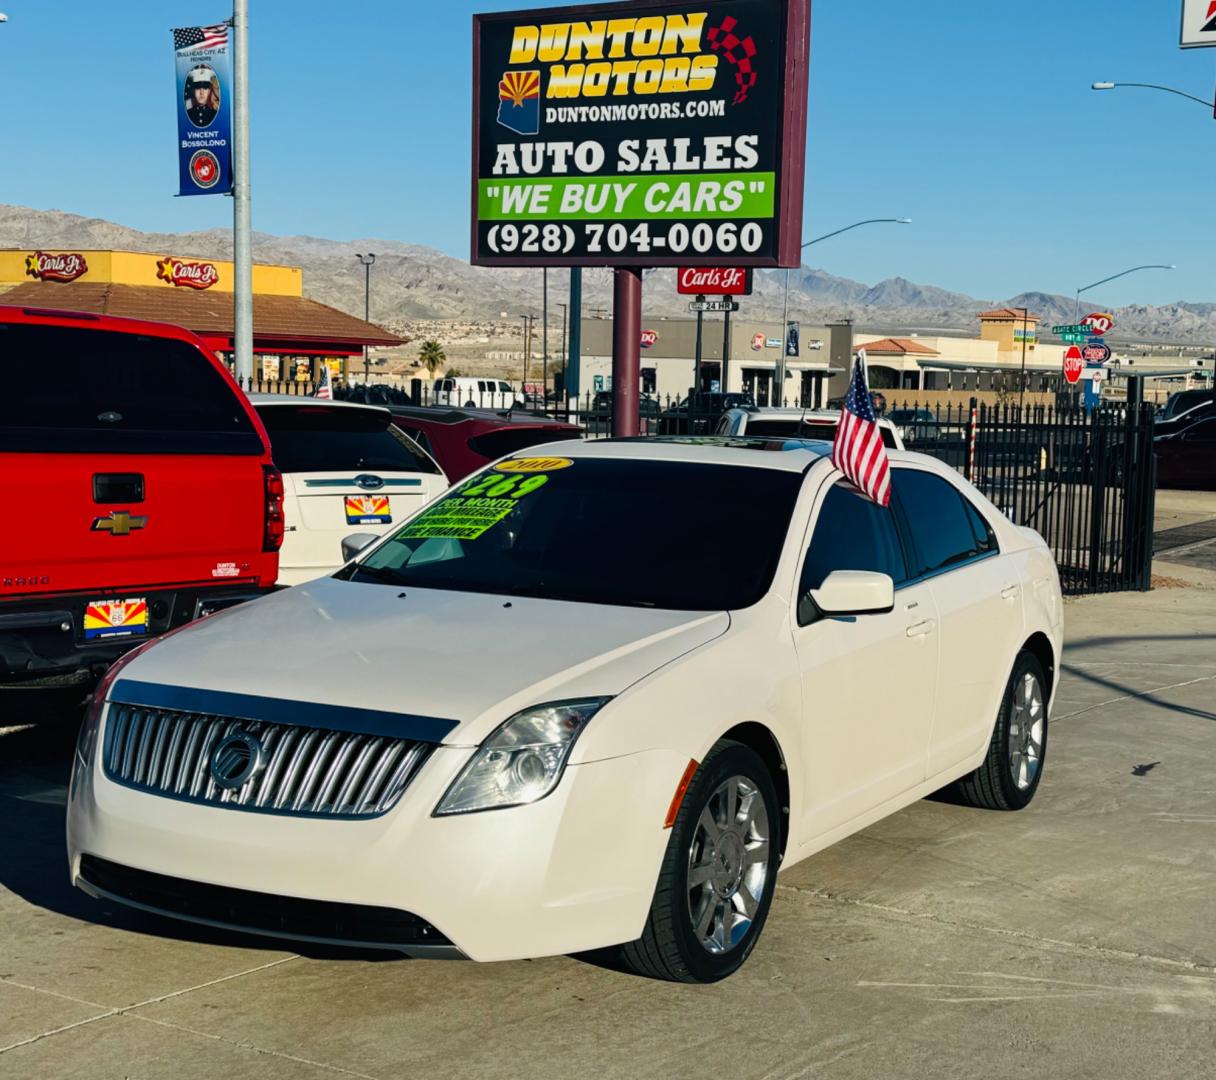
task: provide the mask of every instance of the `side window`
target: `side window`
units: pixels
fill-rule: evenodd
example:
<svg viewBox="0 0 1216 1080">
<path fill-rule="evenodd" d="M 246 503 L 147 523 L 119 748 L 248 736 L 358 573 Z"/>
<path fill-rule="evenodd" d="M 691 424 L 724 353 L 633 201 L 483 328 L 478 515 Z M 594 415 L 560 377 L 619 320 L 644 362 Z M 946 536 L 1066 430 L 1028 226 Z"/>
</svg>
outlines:
<svg viewBox="0 0 1216 1080">
<path fill-rule="evenodd" d="M 891 510 L 879 506 L 841 482 L 831 488 L 820 510 L 802 572 L 799 589 L 799 621 L 803 626 L 813 618 L 812 612 L 803 611 L 808 590 L 819 588 L 830 573 L 836 570 L 865 570 L 889 574 L 897 586 L 908 578 L 908 574 Z"/>
<path fill-rule="evenodd" d="M 979 553 L 984 554 L 997 551 L 998 547 L 995 535 L 987 521 L 967 498 L 963 495 L 963 503 L 975 537 Z"/>
<path fill-rule="evenodd" d="M 978 537 L 972 520 L 979 515 L 956 488 L 945 479 L 927 472 L 896 468 L 892 475 L 893 488 L 908 526 L 912 545 L 913 575 L 918 576 L 942 571 L 995 549 L 995 543 L 985 522 L 979 521 L 984 531 Z"/>
</svg>

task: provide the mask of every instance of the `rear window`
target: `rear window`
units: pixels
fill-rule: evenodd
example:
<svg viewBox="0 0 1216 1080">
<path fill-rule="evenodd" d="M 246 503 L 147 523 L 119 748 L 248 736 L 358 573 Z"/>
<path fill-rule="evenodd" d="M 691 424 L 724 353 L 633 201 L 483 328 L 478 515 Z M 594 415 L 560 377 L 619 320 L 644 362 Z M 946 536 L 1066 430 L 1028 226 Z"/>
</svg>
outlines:
<svg viewBox="0 0 1216 1080">
<path fill-rule="evenodd" d="M 812 419 L 804 420 L 794 419 L 749 419 L 744 433 L 749 436 L 810 439 L 834 441 L 838 424 L 829 421 Z M 893 430 L 880 426 L 880 434 L 885 447 L 894 448 L 895 444 Z"/>
<path fill-rule="evenodd" d="M 169 339 L 84 328 L 0 323 L 0 355 L 4 362 L 4 388 L 0 395 L 0 449 L 15 451 L 203 453 L 260 454 L 265 450 L 240 396 L 200 350 L 188 343 Z"/>
<path fill-rule="evenodd" d="M 489 461 L 541 444 L 580 438 L 580 432 L 570 430 L 523 427 L 507 427 L 487 432 L 469 439 L 468 446 L 471 451 Z"/>
<path fill-rule="evenodd" d="M 390 414 L 377 410 L 302 404 L 284 405 L 259 405 L 258 411 L 268 431 L 274 463 L 283 473 L 364 471 L 372 470 L 438 473 L 438 467 L 394 425 Z"/>
</svg>

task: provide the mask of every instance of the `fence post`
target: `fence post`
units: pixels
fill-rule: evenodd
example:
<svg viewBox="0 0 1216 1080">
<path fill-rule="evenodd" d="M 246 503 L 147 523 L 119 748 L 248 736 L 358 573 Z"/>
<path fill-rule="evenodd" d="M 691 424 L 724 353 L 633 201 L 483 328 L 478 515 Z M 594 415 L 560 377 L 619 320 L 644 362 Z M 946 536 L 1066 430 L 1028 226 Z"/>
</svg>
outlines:
<svg viewBox="0 0 1216 1080">
<path fill-rule="evenodd" d="M 977 399 L 973 397 L 970 400 L 970 406 L 967 430 L 967 450 L 966 473 L 967 478 L 973 485 L 976 481 L 977 416 Z"/>
</svg>

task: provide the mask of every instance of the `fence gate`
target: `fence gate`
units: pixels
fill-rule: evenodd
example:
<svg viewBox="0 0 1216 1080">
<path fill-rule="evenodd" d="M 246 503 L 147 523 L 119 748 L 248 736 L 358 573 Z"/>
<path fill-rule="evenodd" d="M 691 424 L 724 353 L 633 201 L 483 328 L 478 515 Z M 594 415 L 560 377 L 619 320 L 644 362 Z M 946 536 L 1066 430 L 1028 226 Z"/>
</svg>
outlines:
<svg viewBox="0 0 1216 1080">
<path fill-rule="evenodd" d="M 1113 403 L 1094 409 L 978 405 L 934 413 L 926 408 L 904 431 L 908 448 L 937 456 L 960 470 L 1016 524 L 1032 527 L 1044 537 L 1054 554 L 1065 594 L 1150 589 L 1151 583 L 1152 537 L 1155 502 L 1155 464 L 1152 450 L 1153 412 L 1152 405 Z"/>
</svg>

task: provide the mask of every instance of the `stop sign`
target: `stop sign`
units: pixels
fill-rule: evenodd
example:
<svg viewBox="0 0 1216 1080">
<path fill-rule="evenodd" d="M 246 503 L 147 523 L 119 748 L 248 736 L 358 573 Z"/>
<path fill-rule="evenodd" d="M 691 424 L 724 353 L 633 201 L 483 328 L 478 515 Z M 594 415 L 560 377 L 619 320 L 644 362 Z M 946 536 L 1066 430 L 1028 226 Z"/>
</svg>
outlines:
<svg viewBox="0 0 1216 1080">
<path fill-rule="evenodd" d="M 1065 376 L 1069 384 L 1076 384 L 1080 379 L 1084 364 L 1081 349 L 1074 345 L 1069 347 L 1064 356 L 1063 364 Z"/>
</svg>

